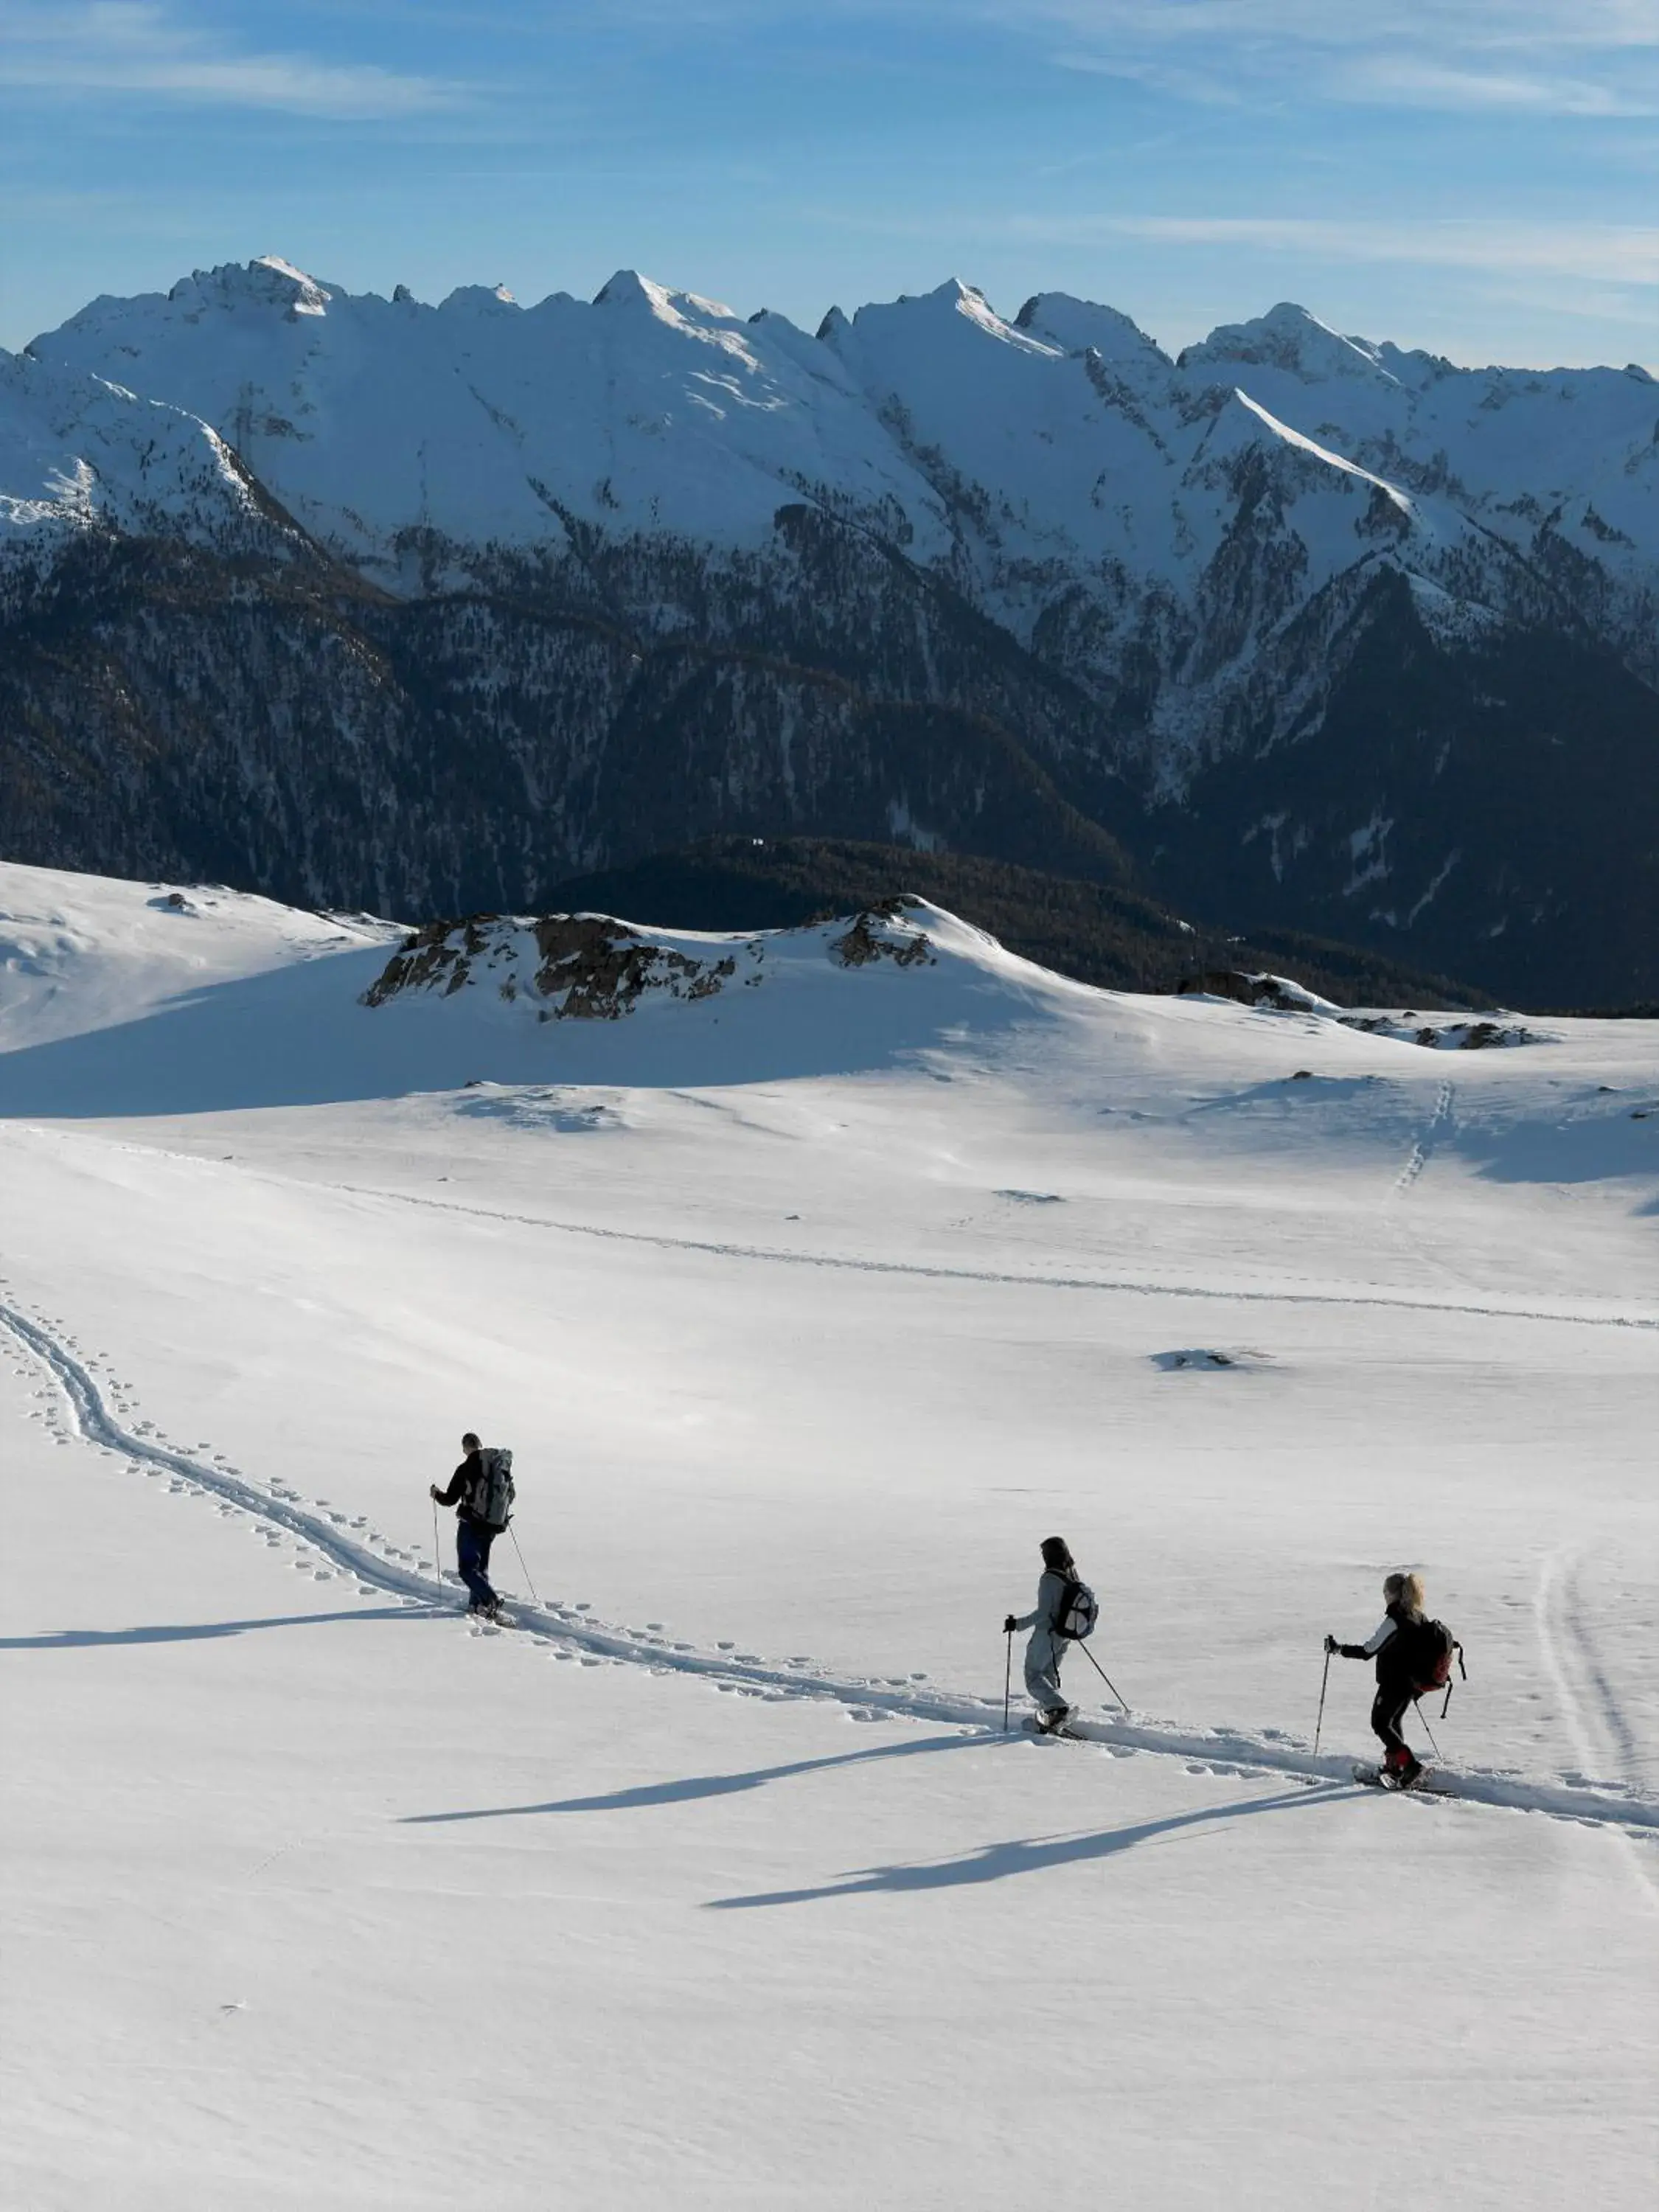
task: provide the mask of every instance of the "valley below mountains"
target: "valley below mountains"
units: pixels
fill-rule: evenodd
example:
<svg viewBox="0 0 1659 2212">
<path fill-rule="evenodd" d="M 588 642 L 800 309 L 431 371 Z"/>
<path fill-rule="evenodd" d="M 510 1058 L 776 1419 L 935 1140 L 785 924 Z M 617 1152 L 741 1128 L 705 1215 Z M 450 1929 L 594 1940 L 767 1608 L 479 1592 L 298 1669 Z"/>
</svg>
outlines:
<svg viewBox="0 0 1659 2212">
<path fill-rule="evenodd" d="M 1115 888 L 1228 931 L 1312 933 L 1525 1006 L 1617 1005 L 1659 997 L 1659 386 L 1644 369 L 1483 370 L 1339 334 L 1288 304 L 1170 358 L 1118 312 L 1051 293 L 1005 319 L 969 285 L 828 317 L 816 335 L 621 273 L 591 302 L 466 288 L 439 305 L 347 292 L 271 258 L 187 276 L 166 295 L 101 299 L 0 365 L 0 852 L 16 860 L 128 876 L 219 880 L 291 902 L 423 918 L 546 908 L 555 887 L 709 837 L 807 836 L 975 856 Z"/>
</svg>

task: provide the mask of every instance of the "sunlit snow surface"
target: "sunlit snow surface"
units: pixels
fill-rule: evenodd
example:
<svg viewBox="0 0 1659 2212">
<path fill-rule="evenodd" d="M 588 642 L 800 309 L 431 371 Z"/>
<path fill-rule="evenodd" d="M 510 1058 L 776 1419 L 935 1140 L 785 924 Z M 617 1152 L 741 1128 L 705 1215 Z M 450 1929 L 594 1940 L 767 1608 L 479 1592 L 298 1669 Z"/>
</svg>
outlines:
<svg viewBox="0 0 1659 2212">
<path fill-rule="evenodd" d="M 1001 2206 L 1029 2201 L 1058 2158 L 1094 2203 L 1361 2206 L 1421 2185 L 1456 2206 L 1635 2205 L 1652 2182 L 1659 1956 L 1658 1054 L 1653 1024 L 1535 1021 L 1529 1046 L 1448 1054 L 1306 1014 L 1100 994 L 1047 976 L 930 908 L 931 965 L 836 968 L 821 931 L 768 939 L 763 984 L 604 1024 L 538 1023 L 488 989 L 362 1008 L 398 933 L 206 890 L 0 870 L 0 1352 L 7 1792 L 0 2202 L 36 2207 Z M 1435 1730 L 1468 1802 L 1392 1801 L 1342 1780 L 1367 1737 L 1368 1669 L 1334 1662 L 1319 1758 L 1310 1749 L 1326 1628 L 1363 1638 L 1393 1565 L 1415 1564 L 1468 1648 L 1470 1677 Z M 1032 1603 L 1037 1539 L 1061 1530 L 1104 1601 L 1097 1654 L 1133 1708 L 1118 1717 L 1080 1654 L 1068 1666 L 1096 1741 L 1071 1747 L 1000 1737 L 1004 1613 Z M 428 1480 L 447 1476 L 465 1426 L 514 1446 L 524 1557 L 496 1556 L 535 1632 L 471 1633 L 433 1575 Z"/>
</svg>

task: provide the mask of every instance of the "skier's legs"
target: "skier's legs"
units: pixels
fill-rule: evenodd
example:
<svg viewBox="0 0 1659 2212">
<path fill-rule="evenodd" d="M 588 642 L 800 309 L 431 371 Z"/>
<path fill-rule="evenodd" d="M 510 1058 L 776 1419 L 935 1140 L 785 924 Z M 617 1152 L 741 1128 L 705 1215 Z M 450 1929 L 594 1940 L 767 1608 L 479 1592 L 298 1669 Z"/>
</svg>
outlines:
<svg viewBox="0 0 1659 2212">
<path fill-rule="evenodd" d="M 1395 1771 L 1413 1768 L 1418 1765 L 1404 1738 L 1401 1725 L 1405 1710 L 1411 1700 L 1411 1692 L 1391 1686 L 1379 1686 L 1371 1709 L 1370 1725 L 1384 1747 L 1384 1766 Z"/>
<path fill-rule="evenodd" d="M 498 1595 L 487 1579 L 491 1549 L 499 1530 L 486 1530 L 475 1528 L 474 1536 L 477 1549 L 478 1570 L 489 1595 L 489 1602 L 498 1602 Z"/>
<path fill-rule="evenodd" d="M 1060 1682 L 1062 1647 L 1048 1633 L 1040 1630 L 1029 1643 L 1024 1662 L 1024 1676 L 1026 1690 L 1041 1711 L 1067 1711 L 1067 1702 Z"/>
<path fill-rule="evenodd" d="M 457 1555 L 459 1570 L 475 1607 L 493 1607 L 498 1601 L 488 1578 L 487 1565 L 490 1538 L 482 1534 L 469 1522 L 457 1521 Z"/>
</svg>

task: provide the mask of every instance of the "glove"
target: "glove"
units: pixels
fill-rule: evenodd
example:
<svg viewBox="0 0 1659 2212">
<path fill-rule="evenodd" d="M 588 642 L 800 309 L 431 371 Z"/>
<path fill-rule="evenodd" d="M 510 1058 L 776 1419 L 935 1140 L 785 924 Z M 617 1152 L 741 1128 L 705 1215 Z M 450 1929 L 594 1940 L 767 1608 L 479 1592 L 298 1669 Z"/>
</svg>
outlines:
<svg viewBox="0 0 1659 2212">
<path fill-rule="evenodd" d="M 435 1502 L 439 1500 L 441 1496 L 440 1491 L 435 1485 L 429 1485 L 429 1496 Z"/>
<path fill-rule="evenodd" d="M 1333 1634 L 1328 1633 L 1324 1640 L 1324 1649 L 1327 1655 L 1334 1655 L 1340 1649 L 1337 1640 Z"/>
<path fill-rule="evenodd" d="M 1004 1626 L 1004 1633 L 1008 1634 L 1014 1632 L 1016 1626 L 1016 1617 L 1011 1614 L 1006 1617 Z"/>
</svg>

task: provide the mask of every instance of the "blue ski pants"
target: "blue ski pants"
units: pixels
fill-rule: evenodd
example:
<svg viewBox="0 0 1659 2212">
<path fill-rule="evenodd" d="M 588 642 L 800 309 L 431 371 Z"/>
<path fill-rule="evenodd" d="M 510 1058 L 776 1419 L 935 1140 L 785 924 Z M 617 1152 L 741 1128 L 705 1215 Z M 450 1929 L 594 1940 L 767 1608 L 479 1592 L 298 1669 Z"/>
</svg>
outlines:
<svg viewBox="0 0 1659 2212">
<path fill-rule="evenodd" d="M 488 1577 L 489 1553 L 494 1540 L 494 1532 L 478 1529 L 472 1522 L 462 1520 L 457 1522 L 457 1556 L 459 1571 L 470 1593 L 471 1605 L 475 1607 L 495 1606 L 498 1598 Z"/>
</svg>

